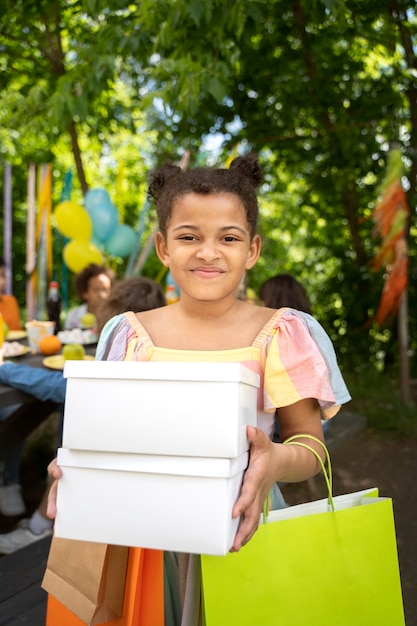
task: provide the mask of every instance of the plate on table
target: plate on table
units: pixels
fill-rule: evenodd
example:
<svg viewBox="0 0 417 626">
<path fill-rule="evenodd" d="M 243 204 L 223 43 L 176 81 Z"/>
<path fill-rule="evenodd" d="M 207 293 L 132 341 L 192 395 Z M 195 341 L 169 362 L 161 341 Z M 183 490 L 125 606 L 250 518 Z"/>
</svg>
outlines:
<svg viewBox="0 0 417 626">
<path fill-rule="evenodd" d="M 85 346 L 89 345 L 93 345 L 97 343 L 97 335 L 92 330 L 76 328 L 77 329 L 65 330 L 61 331 L 57 333 L 57 336 L 63 345 L 68 344 L 75 343 L 80 344 Z"/>
<path fill-rule="evenodd" d="M 30 351 L 30 348 L 16 341 L 13 342 L 5 341 L 3 345 L 4 353 L 4 358 L 14 358 L 22 356 L 26 354 Z"/>
<path fill-rule="evenodd" d="M 7 340 L 5 341 L 13 341 L 23 339 L 27 337 L 27 332 L 23 330 L 10 330 L 7 335 L 5 339 Z"/>
<path fill-rule="evenodd" d="M 47 357 L 42 361 L 44 366 L 51 369 L 58 370 L 63 370 L 65 363 L 66 359 L 65 359 L 63 354 L 60 354 Z M 94 360 L 94 356 L 89 355 L 85 355 L 84 360 Z"/>
</svg>

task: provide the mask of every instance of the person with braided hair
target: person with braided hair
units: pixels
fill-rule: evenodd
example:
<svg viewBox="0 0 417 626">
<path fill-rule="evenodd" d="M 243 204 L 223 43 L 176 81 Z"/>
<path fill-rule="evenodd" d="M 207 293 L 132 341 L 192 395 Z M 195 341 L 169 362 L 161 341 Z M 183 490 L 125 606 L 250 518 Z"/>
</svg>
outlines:
<svg viewBox="0 0 417 626">
<path fill-rule="evenodd" d="M 168 163 L 153 174 L 149 189 L 150 196 L 155 200 L 159 227 L 155 237 L 156 252 L 163 265 L 168 268 L 180 291 L 179 301 L 169 306 L 135 314 L 130 312 L 116 316 L 104 326 L 95 357 L 100 360 L 172 361 L 185 362 L 229 362 L 242 363 L 260 375 L 261 387 L 258 397 L 258 427 L 247 426 L 250 455 L 241 490 L 231 514 L 240 521 L 231 551 L 237 551 L 248 542 L 257 530 L 264 503 L 270 497 L 273 507 L 285 506 L 276 483 L 304 481 L 319 472 L 319 464 L 314 454 L 300 446 L 281 445 L 286 439 L 303 432 L 323 441 L 321 416 L 332 417 L 350 397 L 339 371 L 332 344 L 320 324 L 300 311 L 289 309 L 276 310 L 251 304 L 236 297 L 244 273 L 254 266 L 261 252 L 261 239 L 257 233 L 258 205 L 256 190 L 262 180 L 262 171 L 256 155 L 249 154 L 234 159 L 229 168 L 197 168 L 184 171 Z M 172 592 L 165 594 L 165 624 L 197 625 L 201 619 L 198 555 L 176 554 L 177 574 L 169 583 Z M 56 511 L 56 482 L 50 493 L 49 515 L 54 518 Z M 63 473 L 55 461 L 49 467 L 50 476 L 58 480 Z M 275 418 L 279 420 L 281 442 L 272 442 Z M 177 592 L 180 600 L 169 605 L 167 598 Z M 312 441 L 311 445 L 324 457 L 322 447 Z"/>
</svg>

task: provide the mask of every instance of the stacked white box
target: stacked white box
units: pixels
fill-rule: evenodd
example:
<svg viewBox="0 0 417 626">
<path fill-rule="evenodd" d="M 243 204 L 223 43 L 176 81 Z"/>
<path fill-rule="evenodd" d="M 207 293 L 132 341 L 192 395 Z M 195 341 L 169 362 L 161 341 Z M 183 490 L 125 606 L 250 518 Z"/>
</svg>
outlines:
<svg viewBox="0 0 417 626">
<path fill-rule="evenodd" d="M 237 363 L 110 362 L 106 361 L 70 361 L 65 364 L 64 375 L 67 380 L 63 435 L 63 448 L 148 454 L 235 458 L 247 450 L 246 425 L 256 425 L 257 392 L 259 385 L 259 375 Z"/>
<path fill-rule="evenodd" d="M 248 452 L 235 459 L 177 457 L 112 453 L 86 452 L 77 450 L 59 449 L 58 462 L 63 470 L 63 476 L 59 482 L 55 536 L 122 545 L 187 552 L 223 555 L 230 549 L 239 524 L 239 519 L 232 519 L 231 512 L 240 491 L 243 473 L 248 463 Z"/>
<path fill-rule="evenodd" d="M 198 553 L 225 554 L 231 547 L 240 520 L 232 520 L 231 512 L 239 493 L 248 458 L 247 424 L 255 425 L 259 376 L 240 364 L 220 363 L 67 362 L 64 373 L 68 380 L 64 419 L 63 448 L 59 451 L 58 460 L 63 469 L 63 477 L 59 482 L 55 532 L 57 536 L 125 545 Z"/>
</svg>

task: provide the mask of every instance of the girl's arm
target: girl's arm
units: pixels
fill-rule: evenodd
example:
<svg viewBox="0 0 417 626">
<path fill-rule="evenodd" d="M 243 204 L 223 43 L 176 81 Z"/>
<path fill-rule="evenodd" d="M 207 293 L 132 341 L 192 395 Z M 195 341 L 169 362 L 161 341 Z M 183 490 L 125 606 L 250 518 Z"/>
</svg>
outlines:
<svg viewBox="0 0 417 626">
<path fill-rule="evenodd" d="M 314 399 L 305 399 L 290 406 L 278 409 L 278 417 L 281 443 L 290 438 L 297 435 L 309 435 L 324 442 L 322 423 L 322 414 L 318 402 Z M 284 482 L 299 482 L 310 478 L 319 472 L 321 467 L 315 455 L 309 451 L 298 446 L 284 446 L 284 451 L 289 456 L 284 468 L 280 464 L 279 476 L 274 480 Z M 325 461 L 325 454 L 322 446 L 313 440 L 305 441 L 319 453 L 321 458 Z M 279 454 L 283 453 L 281 444 L 277 444 Z"/>
<path fill-rule="evenodd" d="M 250 456 L 249 465 L 245 473 L 241 493 L 233 509 L 233 518 L 243 517 L 233 544 L 232 551 L 237 551 L 250 540 L 257 529 L 262 509 L 271 488 L 275 482 L 297 482 L 305 480 L 318 473 L 320 466 L 315 456 L 308 450 L 299 446 L 283 445 L 279 443 L 274 443 L 259 429 L 249 426 L 247 432 L 250 445 Z M 283 441 L 296 434 L 309 434 L 323 441 L 323 434 L 321 424 L 321 413 L 317 401 L 313 399 L 304 399 L 290 406 L 279 409 L 280 433 Z M 324 460 L 324 451 L 320 445 L 312 440 L 308 444 L 317 451 Z"/>
</svg>

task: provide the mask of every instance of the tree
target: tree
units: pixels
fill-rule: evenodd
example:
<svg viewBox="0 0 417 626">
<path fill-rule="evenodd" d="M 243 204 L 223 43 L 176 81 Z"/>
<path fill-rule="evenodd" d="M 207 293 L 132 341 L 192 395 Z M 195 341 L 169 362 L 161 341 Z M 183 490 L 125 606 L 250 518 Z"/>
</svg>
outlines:
<svg viewBox="0 0 417 626">
<path fill-rule="evenodd" d="M 407 169 L 410 204 L 414 206 L 416 195 L 416 117 L 415 70 L 416 17 L 405 2 L 392 2 L 388 7 L 369 0 L 330 3 L 296 0 L 292 2 L 205 2 L 199 9 L 193 2 L 181 11 L 178 2 L 162 24 L 158 38 L 158 77 L 165 86 L 164 95 L 175 111 L 169 120 L 173 135 L 180 137 L 193 136 L 189 129 L 223 132 L 228 149 L 237 141 L 262 152 L 267 173 L 269 195 L 280 200 L 282 192 L 277 172 L 296 193 L 285 193 L 286 227 L 292 235 L 303 232 L 306 269 L 303 274 L 318 293 L 319 311 L 340 347 L 351 354 L 352 335 L 361 355 L 369 351 L 374 359 L 389 335 L 376 331 L 370 336 L 366 325 L 379 301 L 382 277 L 371 272 L 369 262 L 377 242 L 373 241 L 371 213 L 378 199 L 378 186 L 384 174 L 386 158 L 392 142 L 400 141 Z M 320 268 L 319 279 L 310 276 Z M 282 215 L 276 220 L 282 229 Z M 409 236 L 415 237 L 415 224 Z"/>
<path fill-rule="evenodd" d="M 54 146 L 63 134 L 68 134 L 82 192 L 86 192 L 89 186 L 80 145 L 80 133 L 92 139 L 98 135 L 102 144 L 117 129 L 128 128 L 133 132 L 137 130 L 127 81 L 121 83 L 123 57 L 127 54 L 136 56 L 135 71 L 139 69 L 141 48 L 148 49 L 147 35 L 143 36 L 131 14 L 135 7 L 124 8 L 124 2 L 95 2 L 48 0 L 32 3 L 23 1 L 13 2 L 5 0 L 0 21 L 1 58 L 4 70 L 0 82 L 3 92 L 9 94 L 9 105 L 3 114 L 3 126 L 21 130 L 26 136 L 28 122 L 39 138 L 29 151 L 26 157 L 38 162 L 39 143 L 43 140 L 49 148 L 51 159 Z M 13 95 L 20 92 L 20 98 Z M 129 29 L 136 31 L 129 34 Z"/>
<path fill-rule="evenodd" d="M 176 159 L 188 148 L 195 164 L 205 160 L 204 136 L 220 133 L 223 138 L 223 153 L 217 159 L 222 163 L 235 146 L 260 152 L 267 179 L 262 190 L 262 225 L 265 241 L 264 260 L 248 278 L 253 288 L 278 269 L 296 273 L 309 289 L 317 313 L 345 356 L 355 361 L 376 360 L 395 336 L 393 329 L 368 329 L 366 325 L 377 306 L 384 276 L 373 273 L 368 265 L 377 244 L 372 237 L 372 215 L 391 142 L 400 142 L 404 158 L 410 207 L 415 207 L 417 164 L 416 153 L 417 111 L 416 84 L 416 17 L 405 0 L 390 0 L 386 5 L 369 0 L 234 0 L 228 3 L 223 0 L 147 0 L 126 6 L 123 1 L 41 1 L 35 4 L 6 2 L 0 20 L 0 59 L 5 69 L 0 79 L 7 103 L 1 121 L 22 139 L 37 134 L 37 149 L 44 154 L 61 149 L 69 132 L 82 190 L 94 179 L 86 167 L 86 153 L 92 145 L 99 156 L 116 147 L 120 130 L 136 133 L 138 111 L 156 138 L 147 164 L 169 158 Z M 411 284 L 410 295 L 412 325 L 411 348 L 417 347 L 415 306 L 416 294 Z M 5 156 L 14 152 L 7 135 L 0 132 L 0 148 Z M 414 210 L 410 227 L 410 239 L 416 239 Z M 27 122 L 27 102 L 30 106 L 30 129 Z M 77 149 L 81 136 L 85 139 L 82 150 Z M 35 151 L 28 143 L 26 158 Z M 412 273 L 415 265 L 414 251 L 411 260 Z M 277 240 L 285 244 L 277 252 Z"/>
<path fill-rule="evenodd" d="M 100 20 L 91 13 L 91 3 L 79 2 L 4 2 L 0 19 L 0 57 L 3 71 L 0 77 L 3 107 L 0 113 L 0 154 L 13 165 L 14 237 L 14 289 L 21 302 L 25 300 L 26 198 L 27 170 L 29 163 L 54 163 L 54 204 L 59 202 L 65 174 L 75 166 L 78 174 L 73 185 L 74 199 L 80 201 L 90 184 L 108 186 L 119 209 L 123 210 L 126 223 L 135 226 L 144 201 L 146 178 L 149 167 L 150 141 L 155 141 L 154 134 L 144 129 L 142 112 L 132 112 L 129 84 L 121 82 L 117 74 L 118 54 L 110 54 L 111 49 L 117 50 L 120 37 L 125 37 L 120 28 L 101 19 L 102 37 L 96 37 Z M 62 241 L 57 235 L 55 260 L 57 268 L 61 263 Z M 119 178 L 121 162 L 123 183 L 122 190 L 115 180 Z M 123 20 L 123 14 L 119 12 L 118 19 Z"/>
</svg>

